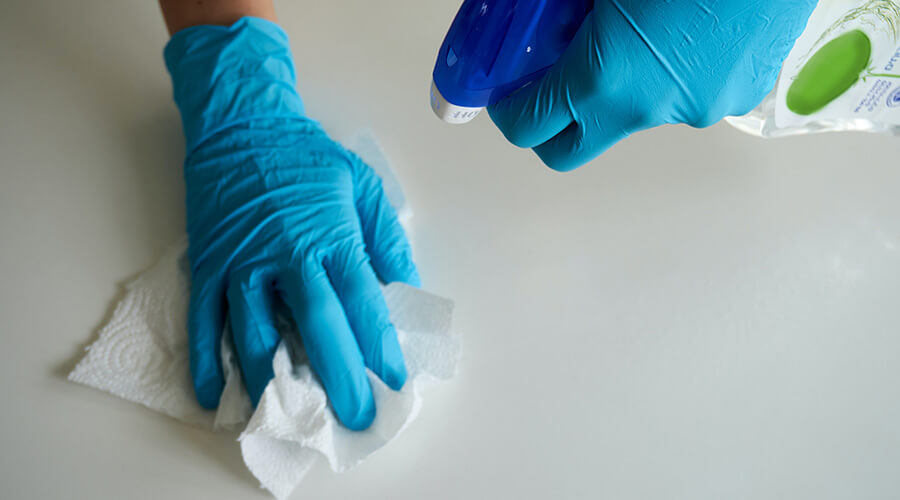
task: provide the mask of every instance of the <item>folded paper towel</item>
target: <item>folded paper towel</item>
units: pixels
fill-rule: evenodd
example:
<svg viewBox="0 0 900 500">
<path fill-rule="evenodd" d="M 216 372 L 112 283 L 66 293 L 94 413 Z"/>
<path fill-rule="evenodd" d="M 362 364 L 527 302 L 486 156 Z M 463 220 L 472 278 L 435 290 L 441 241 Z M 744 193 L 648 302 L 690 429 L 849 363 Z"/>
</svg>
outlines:
<svg viewBox="0 0 900 500">
<path fill-rule="evenodd" d="M 454 375 L 461 351 L 460 337 L 450 330 L 453 302 L 403 284 L 394 283 L 384 287 L 384 295 L 406 359 L 409 379 L 401 391 L 392 391 L 370 372 L 369 376 L 378 413 L 370 429 L 356 433 L 341 426 L 328 405 L 324 390 L 310 369 L 299 342 L 289 342 L 300 337 L 284 314 L 278 324 L 285 340 L 276 351 L 273 363 L 275 377 L 266 388 L 256 410 L 252 411 L 227 334 L 223 336 L 222 353 L 226 382 L 218 410 L 206 411 L 196 402 L 190 377 L 186 325 L 190 283 L 186 258 L 187 238 L 173 245 L 154 266 L 126 285 L 125 297 L 119 302 L 110 321 L 101 329 L 98 340 L 88 347 L 86 355 L 69 375 L 69 379 L 113 394 L 184 421 L 226 430 L 247 424 L 239 438 L 244 463 L 265 488 L 278 498 L 287 498 L 319 456 L 326 458 L 334 471 L 346 471 L 394 438 L 415 418 L 421 406 L 421 389 L 433 381 L 447 380 Z M 346 143 L 382 176 L 386 193 L 402 218 L 408 221 L 410 215 L 400 189 L 371 134 L 361 134 Z"/>
</svg>

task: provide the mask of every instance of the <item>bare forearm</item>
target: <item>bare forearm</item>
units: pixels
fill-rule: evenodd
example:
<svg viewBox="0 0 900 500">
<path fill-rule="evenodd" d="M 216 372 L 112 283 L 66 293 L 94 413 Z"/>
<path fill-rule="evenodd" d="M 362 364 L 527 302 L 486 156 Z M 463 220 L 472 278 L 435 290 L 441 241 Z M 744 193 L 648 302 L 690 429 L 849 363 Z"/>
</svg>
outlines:
<svg viewBox="0 0 900 500">
<path fill-rule="evenodd" d="M 169 33 L 172 34 L 185 28 L 198 25 L 230 25 L 242 17 L 247 16 L 259 17 L 276 22 L 273 0 L 160 0 L 160 5 Z"/>
</svg>

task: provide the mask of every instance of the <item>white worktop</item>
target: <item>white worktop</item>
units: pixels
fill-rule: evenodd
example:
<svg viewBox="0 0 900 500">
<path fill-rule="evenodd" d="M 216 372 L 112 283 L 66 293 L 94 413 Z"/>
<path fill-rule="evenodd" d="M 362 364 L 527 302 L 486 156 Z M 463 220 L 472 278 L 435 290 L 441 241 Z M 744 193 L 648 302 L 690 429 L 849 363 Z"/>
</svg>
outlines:
<svg viewBox="0 0 900 500">
<path fill-rule="evenodd" d="M 335 475 L 324 464 L 311 472 L 294 499 L 599 498 L 621 500 L 896 499 L 900 486 L 900 138 L 844 133 L 764 142 L 721 124 L 704 131 L 672 126 L 635 135 L 576 173 L 561 175 L 543 167 L 533 153 L 509 146 L 485 115 L 462 127 L 443 124 L 432 116 L 427 97 L 434 55 L 458 5 L 456 0 L 280 2 L 279 13 L 296 53 L 300 91 L 309 113 L 339 138 L 365 126 L 376 131 L 414 207 L 416 257 L 427 289 L 457 300 L 455 324 L 466 336 L 461 375 L 451 384 L 430 390 L 420 417 L 399 439 L 347 474 Z M 64 379 L 112 307 L 124 281 L 152 262 L 184 230 L 183 139 L 161 55 L 167 37 L 155 2 L 37 0 L 6 5 L 0 17 L 0 408 L 0 499 L 267 499 L 244 467 L 233 437 L 198 429 Z"/>
</svg>

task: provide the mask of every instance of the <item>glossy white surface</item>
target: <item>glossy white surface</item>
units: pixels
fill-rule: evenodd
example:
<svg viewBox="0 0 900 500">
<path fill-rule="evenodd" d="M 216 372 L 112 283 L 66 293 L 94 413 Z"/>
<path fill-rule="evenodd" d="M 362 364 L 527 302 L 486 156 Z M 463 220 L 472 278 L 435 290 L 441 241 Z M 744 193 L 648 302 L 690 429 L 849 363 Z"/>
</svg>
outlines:
<svg viewBox="0 0 900 500">
<path fill-rule="evenodd" d="M 894 499 L 900 489 L 900 170 L 897 138 L 849 133 L 763 142 L 720 124 L 706 131 L 670 126 L 633 136 L 582 170 L 562 176 L 543 167 L 532 153 L 508 146 L 485 114 L 464 127 L 442 124 L 429 110 L 428 89 L 434 54 L 458 5 L 455 0 L 383 2 L 283 2 L 278 12 L 292 40 L 307 110 L 337 136 L 370 126 L 379 136 L 416 208 L 416 250 L 426 287 L 457 300 L 456 324 L 467 335 L 462 372 L 454 384 L 432 391 L 418 420 L 400 439 L 348 474 L 334 476 L 324 465 L 313 471 L 293 498 L 515 498 L 716 499 Z M 67 382 L 64 377 L 119 293 L 118 285 L 150 262 L 182 231 L 184 189 L 180 171 L 183 142 L 160 52 L 167 37 L 154 2 L 40 0 L 7 4 L 0 19 L 0 393 L 0 498 L 263 499 L 229 437 L 198 430 L 105 394 Z"/>
</svg>

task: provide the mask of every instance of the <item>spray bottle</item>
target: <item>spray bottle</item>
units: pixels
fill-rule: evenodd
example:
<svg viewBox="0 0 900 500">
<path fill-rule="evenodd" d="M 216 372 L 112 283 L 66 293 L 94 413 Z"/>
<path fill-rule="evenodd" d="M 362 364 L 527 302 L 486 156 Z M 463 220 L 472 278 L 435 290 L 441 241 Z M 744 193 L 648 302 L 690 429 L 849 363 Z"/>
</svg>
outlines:
<svg viewBox="0 0 900 500">
<path fill-rule="evenodd" d="M 778 83 L 767 98 L 747 116 L 726 118 L 732 125 L 748 133 L 769 137 L 830 131 L 859 130 L 900 135 L 900 0 L 830 0 L 819 4 L 784 64 Z M 561 56 L 593 7 L 593 0 L 464 0 L 440 48 L 434 69 L 430 105 L 439 118 L 448 123 L 465 123 L 475 117 L 481 110 L 541 77 Z"/>
<path fill-rule="evenodd" d="M 448 123 L 465 123 L 475 117 L 481 110 L 542 76 L 563 53 L 593 6 L 593 0 L 464 0 L 440 48 L 434 69 L 431 90 L 431 107 L 439 118 Z"/>
</svg>

